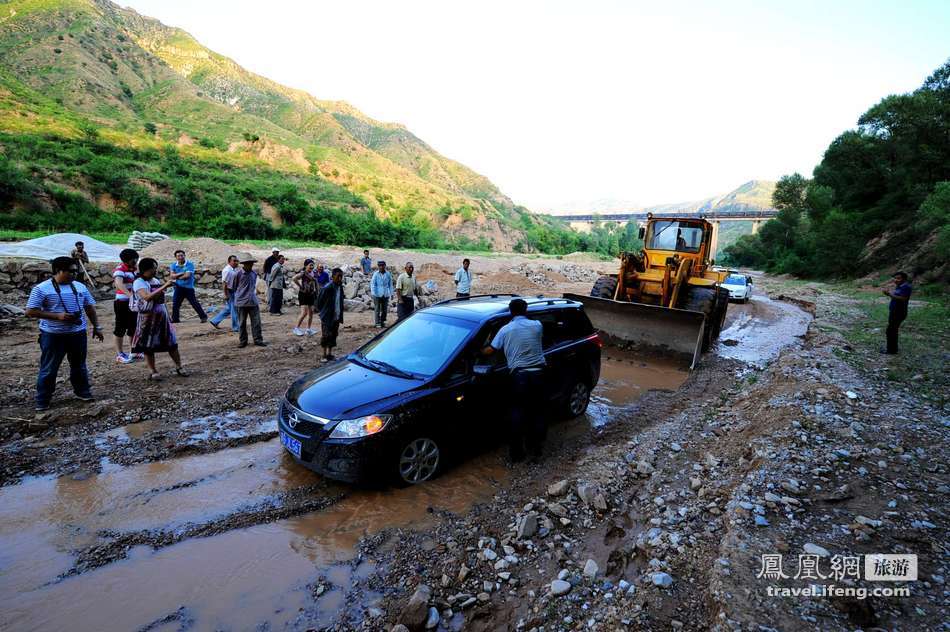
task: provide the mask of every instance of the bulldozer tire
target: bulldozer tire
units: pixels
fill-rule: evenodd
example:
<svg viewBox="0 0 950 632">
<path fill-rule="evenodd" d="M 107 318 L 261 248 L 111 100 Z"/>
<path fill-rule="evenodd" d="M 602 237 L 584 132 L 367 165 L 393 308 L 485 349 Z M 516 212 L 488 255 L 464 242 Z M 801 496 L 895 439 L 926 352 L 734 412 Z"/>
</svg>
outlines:
<svg viewBox="0 0 950 632">
<path fill-rule="evenodd" d="M 590 293 L 590 296 L 600 298 L 613 299 L 617 287 L 618 279 L 611 276 L 601 276 L 596 281 Z"/>
<path fill-rule="evenodd" d="M 706 316 L 706 323 L 703 331 L 702 348 L 703 353 L 707 352 L 718 333 L 719 314 L 716 310 L 717 304 L 717 288 L 695 287 L 689 287 L 685 295 L 681 298 L 679 307 L 690 311 L 703 312 Z"/>
</svg>

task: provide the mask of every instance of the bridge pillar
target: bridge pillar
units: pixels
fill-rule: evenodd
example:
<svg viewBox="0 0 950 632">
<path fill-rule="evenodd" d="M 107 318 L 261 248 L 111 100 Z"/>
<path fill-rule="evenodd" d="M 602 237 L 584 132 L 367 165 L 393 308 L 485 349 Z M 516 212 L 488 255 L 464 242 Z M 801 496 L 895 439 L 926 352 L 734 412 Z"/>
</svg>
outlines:
<svg viewBox="0 0 950 632">
<path fill-rule="evenodd" d="M 713 227 L 710 242 L 710 252 L 709 254 L 710 258 L 715 258 L 717 253 L 719 233 L 720 229 L 720 221 L 715 220 L 711 222 Z"/>
<path fill-rule="evenodd" d="M 752 223 L 752 234 L 754 235 L 758 233 L 762 222 L 762 220 L 753 220 Z"/>
</svg>

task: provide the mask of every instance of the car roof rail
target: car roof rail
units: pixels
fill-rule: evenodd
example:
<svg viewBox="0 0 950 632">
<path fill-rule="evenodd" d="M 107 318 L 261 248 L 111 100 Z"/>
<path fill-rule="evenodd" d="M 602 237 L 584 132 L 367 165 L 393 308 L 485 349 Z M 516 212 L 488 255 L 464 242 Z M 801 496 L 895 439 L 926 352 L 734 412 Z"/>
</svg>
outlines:
<svg viewBox="0 0 950 632">
<path fill-rule="evenodd" d="M 561 297 L 561 298 L 546 297 L 539 295 L 528 305 L 540 305 L 545 304 L 550 305 L 554 305 L 558 303 L 571 304 L 579 304 L 576 300 L 570 299 Z"/>
<path fill-rule="evenodd" d="M 518 298 L 522 296 L 520 294 L 506 293 L 494 293 L 490 294 L 480 294 L 462 297 L 454 297 L 446 299 L 432 305 L 442 305 L 454 302 L 467 301 L 474 299 L 487 298 L 494 298 L 507 297 Z"/>
</svg>

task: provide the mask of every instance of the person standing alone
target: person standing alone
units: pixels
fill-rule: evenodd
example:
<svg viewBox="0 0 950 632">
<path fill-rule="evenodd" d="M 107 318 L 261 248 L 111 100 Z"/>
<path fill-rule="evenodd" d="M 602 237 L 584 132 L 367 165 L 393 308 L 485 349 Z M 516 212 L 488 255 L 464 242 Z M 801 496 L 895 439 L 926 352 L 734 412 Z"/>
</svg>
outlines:
<svg viewBox="0 0 950 632">
<path fill-rule="evenodd" d="M 369 276 L 373 272 L 372 267 L 372 261 L 369 254 L 369 249 L 363 251 L 363 256 L 360 260 L 360 263 L 362 271 L 365 276 Z"/>
<path fill-rule="evenodd" d="M 26 317 L 39 319 L 41 356 L 36 385 L 35 407 L 38 412 L 48 410 L 55 388 L 58 371 L 64 358 L 68 360 L 70 367 L 70 382 L 76 397 L 85 402 L 93 401 L 86 362 L 87 354 L 87 320 L 93 324 L 93 338 L 102 342 L 103 335 L 95 310 L 95 300 L 84 285 L 74 280 L 78 270 L 78 263 L 72 257 L 57 257 L 51 261 L 53 277 L 33 287 L 27 302 Z"/>
<path fill-rule="evenodd" d="M 230 283 L 229 290 L 233 295 L 240 322 L 240 329 L 239 348 L 245 348 L 248 343 L 248 335 L 247 320 L 251 320 L 251 327 L 255 345 L 263 347 L 268 345 L 263 339 L 262 333 L 260 309 L 256 291 L 258 275 L 253 269 L 253 264 L 257 261 L 247 254 L 240 258 L 241 268 L 234 271 L 229 277 Z"/>
<path fill-rule="evenodd" d="M 405 263 L 405 271 L 398 276 L 395 288 L 397 300 L 397 322 L 402 320 L 410 315 L 414 310 L 414 297 L 421 292 L 416 281 L 413 276 L 414 266 L 412 262 Z"/>
<path fill-rule="evenodd" d="M 387 270 L 385 261 L 378 261 L 378 268 L 373 274 L 371 278 L 371 293 L 374 306 L 375 322 L 375 327 L 380 328 L 385 327 L 388 309 L 388 303 L 393 291 L 393 283 L 392 274 Z"/>
<path fill-rule="evenodd" d="M 343 321 L 344 304 L 343 287 L 343 271 L 339 268 L 333 268 L 331 275 L 331 281 L 321 289 L 317 301 L 317 309 L 320 315 L 321 325 L 321 337 L 320 344 L 323 349 L 323 354 L 322 362 L 328 362 L 336 359 L 331 352 L 336 345 L 339 328 Z"/>
<path fill-rule="evenodd" d="M 170 268 L 172 273 L 171 277 L 175 282 L 171 322 L 176 323 L 180 322 L 180 308 L 183 301 L 187 300 L 199 317 L 201 323 L 206 323 L 208 319 L 206 314 L 197 299 L 195 291 L 195 267 L 192 261 L 187 261 L 184 250 L 177 250 L 174 254 L 177 262 L 171 264 Z"/>
<path fill-rule="evenodd" d="M 898 353 L 899 328 L 907 316 L 910 297 L 913 289 L 908 279 L 908 275 L 902 271 L 897 271 L 892 278 L 895 286 L 894 290 L 883 289 L 883 295 L 890 297 L 888 324 L 886 331 L 886 345 L 880 352 L 893 355 Z"/>
<path fill-rule="evenodd" d="M 543 326 L 539 321 L 527 319 L 527 303 L 522 299 L 513 299 L 508 306 L 513 319 L 499 330 L 489 345 L 481 351 L 485 356 L 503 350 L 511 377 L 511 402 L 509 440 L 510 459 L 514 462 L 524 460 L 526 448 L 533 457 L 540 457 L 546 433 L 546 422 L 540 404 L 543 399 L 545 360 L 542 347 Z"/>
<path fill-rule="evenodd" d="M 462 263 L 462 267 L 458 269 L 455 275 L 454 280 L 456 287 L 456 297 L 470 297 L 472 277 L 469 270 L 470 260 L 466 258 Z"/>
<path fill-rule="evenodd" d="M 280 255 L 277 262 L 271 269 L 268 283 L 269 297 L 269 313 L 273 315 L 282 315 L 283 297 L 283 292 L 286 287 L 285 257 Z"/>
</svg>

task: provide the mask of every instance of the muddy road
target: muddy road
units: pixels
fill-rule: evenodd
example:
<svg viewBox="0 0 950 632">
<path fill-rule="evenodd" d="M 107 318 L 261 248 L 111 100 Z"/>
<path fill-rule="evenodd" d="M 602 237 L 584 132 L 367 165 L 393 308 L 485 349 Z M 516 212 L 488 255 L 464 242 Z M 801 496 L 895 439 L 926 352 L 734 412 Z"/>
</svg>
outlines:
<svg viewBox="0 0 950 632">
<path fill-rule="evenodd" d="M 459 520 L 491 521 L 490 503 L 519 495 L 580 461 L 587 446 L 608 441 L 614 427 L 648 425 L 650 410 L 711 383 L 671 365 L 605 348 L 601 379 L 586 415 L 553 427 L 547 457 L 540 465 L 506 466 L 501 449 L 491 447 L 426 485 L 407 489 L 357 488 L 328 481 L 294 464 L 275 438 L 274 403 L 294 376 L 314 365 L 320 351 L 315 339 L 288 337 L 291 316 L 265 318 L 266 349 L 236 349 L 236 337 L 189 320 L 181 327 L 182 356 L 195 375 L 149 384 L 143 366 L 114 366 L 110 350 L 93 346 L 91 369 L 99 401 L 88 407 L 69 401 L 61 384 L 53 410 L 35 419 L 29 411 L 36 360 L 35 335 L 27 323 L 4 334 L 2 348 L 3 486 L 0 490 L 0 628 L 14 630 L 72 630 L 377 629 L 395 616 L 391 600 L 409 588 L 418 568 L 407 569 L 401 543 L 413 539 L 422 552 L 444 553 L 456 539 L 433 535 Z M 704 363 L 725 363 L 731 375 L 752 362 L 767 362 L 783 348 L 799 344 L 811 317 L 793 304 L 770 300 L 758 291 L 750 305 L 731 305 L 722 340 Z M 369 314 L 352 314 L 342 332 L 342 350 L 348 352 L 375 334 Z M 473 622 L 458 610 L 438 624 L 441 629 L 458 629 Z"/>
</svg>

